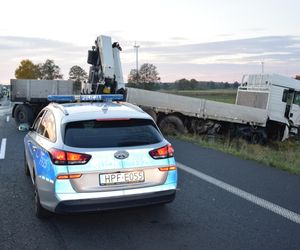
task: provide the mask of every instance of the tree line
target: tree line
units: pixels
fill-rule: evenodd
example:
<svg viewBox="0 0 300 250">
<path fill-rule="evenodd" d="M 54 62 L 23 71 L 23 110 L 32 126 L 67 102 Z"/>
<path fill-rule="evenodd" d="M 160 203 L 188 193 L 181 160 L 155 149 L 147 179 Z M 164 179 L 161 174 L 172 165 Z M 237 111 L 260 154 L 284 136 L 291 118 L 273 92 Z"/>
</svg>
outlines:
<svg viewBox="0 0 300 250">
<path fill-rule="evenodd" d="M 149 90 L 194 90 L 217 89 L 234 89 L 240 86 L 238 82 L 231 83 L 225 82 L 203 81 L 198 81 L 194 78 L 189 80 L 185 78 L 179 79 L 174 82 L 166 83 L 161 82 L 157 68 L 155 65 L 148 63 L 143 63 L 137 72 L 137 69 L 132 69 L 129 73 L 126 86 L 135 88 L 139 88 Z M 15 77 L 18 79 L 42 79 L 46 80 L 63 79 L 63 75 L 61 74 L 61 70 L 59 66 L 55 64 L 54 60 L 48 59 L 43 63 L 35 64 L 27 59 L 21 61 L 19 66 L 15 71 Z M 70 68 L 68 79 L 75 81 L 75 88 L 80 91 L 81 83 L 86 82 L 88 77 L 86 71 L 79 66 L 75 65 Z"/>
<path fill-rule="evenodd" d="M 150 90 L 194 90 L 217 89 L 228 89 L 232 88 L 233 89 L 238 88 L 239 84 L 238 82 L 231 83 L 225 82 L 203 81 L 198 81 L 194 79 L 189 80 L 185 78 L 180 79 L 170 83 L 162 83 L 160 80 L 159 74 L 156 67 L 152 64 L 146 63 L 141 66 L 139 70 L 133 69 L 131 70 L 127 80 L 127 86 L 129 87 L 145 89 Z"/>
<path fill-rule="evenodd" d="M 15 75 L 16 79 L 31 79 L 50 80 L 63 79 L 63 75 L 61 74 L 61 70 L 59 66 L 55 64 L 54 60 L 48 59 L 43 63 L 35 64 L 30 60 L 26 59 L 21 61 L 19 66 L 15 71 Z M 75 90 L 80 91 L 81 89 L 81 83 L 87 80 L 88 77 L 86 71 L 79 66 L 75 65 L 70 68 L 69 73 L 69 79 L 75 82 L 74 86 Z"/>
<path fill-rule="evenodd" d="M 196 90 L 219 89 L 234 89 L 238 88 L 239 84 L 238 82 L 231 83 L 225 82 L 203 81 L 198 81 L 194 78 L 189 80 L 185 78 L 179 79 L 174 82 L 166 83 L 161 82 L 157 68 L 155 65 L 149 63 L 145 63 L 140 66 L 139 70 L 133 69 L 129 73 L 126 86 L 129 87 L 151 90 Z M 60 67 L 52 60 L 48 59 L 43 63 L 35 64 L 28 59 L 22 60 L 15 72 L 16 79 L 44 79 L 46 80 L 63 79 L 63 76 L 60 71 Z M 75 88 L 80 91 L 81 83 L 87 81 L 88 77 L 86 71 L 76 64 L 75 66 L 71 67 L 69 73 L 69 79 L 75 81 Z M 300 75 L 296 75 L 295 79 L 300 80 Z"/>
</svg>

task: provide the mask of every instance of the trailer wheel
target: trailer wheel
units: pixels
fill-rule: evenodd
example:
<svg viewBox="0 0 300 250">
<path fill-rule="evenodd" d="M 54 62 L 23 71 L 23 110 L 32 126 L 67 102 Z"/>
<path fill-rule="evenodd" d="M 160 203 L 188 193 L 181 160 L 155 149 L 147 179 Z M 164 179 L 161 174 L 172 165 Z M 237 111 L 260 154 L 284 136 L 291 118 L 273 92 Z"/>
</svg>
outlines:
<svg viewBox="0 0 300 250">
<path fill-rule="evenodd" d="M 22 123 L 27 123 L 31 126 L 34 120 L 34 113 L 32 109 L 27 105 L 21 104 L 17 106 L 14 112 L 14 116 L 16 124 L 19 125 Z"/>
<path fill-rule="evenodd" d="M 264 130 L 260 130 L 256 132 L 253 132 L 252 136 L 251 134 L 251 142 L 252 144 L 256 144 L 265 145 L 267 141 L 267 135 L 265 131 Z"/>
<path fill-rule="evenodd" d="M 178 135 L 186 133 L 186 130 L 182 121 L 180 118 L 174 115 L 170 115 L 163 118 L 162 119 L 159 124 L 159 126 L 163 133 L 167 135 Z"/>
</svg>

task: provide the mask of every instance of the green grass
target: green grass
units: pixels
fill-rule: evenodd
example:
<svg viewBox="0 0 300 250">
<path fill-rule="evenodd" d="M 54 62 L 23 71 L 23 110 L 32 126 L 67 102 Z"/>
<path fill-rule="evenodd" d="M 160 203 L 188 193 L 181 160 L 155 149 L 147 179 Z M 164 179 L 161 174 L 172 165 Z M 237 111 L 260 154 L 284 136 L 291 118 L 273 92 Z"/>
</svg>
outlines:
<svg viewBox="0 0 300 250">
<path fill-rule="evenodd" d="M 192 97 L 204 99 L 221 102 L 230 103 L 234 104 L 235 102 L 237 90 L 233 89 L 215 89 L 211 90 L 175 90 L 163 91 L 161 92 L 179 95 Z"/>
<path fill-rule="evenodd" d="M 182 135 L 175 138 L 183 140 L 197 144 L 206 147 L 211 148 L 237 156 L 243 159 L 252 160 L 256 161 L 260 163 L 296 174 L 300 175 L 300 159 L 299 155 L 300 149 L 300 142 L 298 141 L 289 140 L 284 142 L 273 142 L 263 146 L 259 145 L 250 144 L 245 141 L 236 139 L 231 141 L 226 139 L 212 139 L 195 135 Z"/>
</svg>

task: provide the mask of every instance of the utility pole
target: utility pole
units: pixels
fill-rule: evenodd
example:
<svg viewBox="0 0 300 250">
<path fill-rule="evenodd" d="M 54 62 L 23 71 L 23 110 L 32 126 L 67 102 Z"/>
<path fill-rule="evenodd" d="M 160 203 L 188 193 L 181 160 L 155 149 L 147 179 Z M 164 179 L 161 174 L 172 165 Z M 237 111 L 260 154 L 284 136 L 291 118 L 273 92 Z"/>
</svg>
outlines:
<svg viewBox="0 0 300 250">
<path fill-rule="evenodd" d="M 140 47 L 141 46 L 137 45 L 136 41 L 134 45 L 135 46 L 133 46 L 136 51 L 136 82 L 138 85 L 138 77 L 139 79 L 138 75 L 139 77 L 138 68 L 138 50 Z"/>
</svg>

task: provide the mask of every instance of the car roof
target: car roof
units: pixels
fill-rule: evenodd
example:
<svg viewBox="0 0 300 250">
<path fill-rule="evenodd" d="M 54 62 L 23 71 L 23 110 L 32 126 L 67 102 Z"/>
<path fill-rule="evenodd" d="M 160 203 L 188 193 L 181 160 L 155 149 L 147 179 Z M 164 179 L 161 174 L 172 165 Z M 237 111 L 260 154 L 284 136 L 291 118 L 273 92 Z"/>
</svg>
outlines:
<svg viewBox="0 0 300 250">
<path fill-rule="evenodd" d="M 129 103 L 123 102 L 103 102 L 101 103 L 97 102 L 92 103 L 75 103 L 59 104 L 55 104 L 49 105 L 52 110 L 60 110 L 56 112 L 59 112 L 63 118 L 63 123 L 74 121 L 86 120 L 101 119 L 151 119 L 151 117 L 141 109 L 138 107 Z"/>
</svg>

